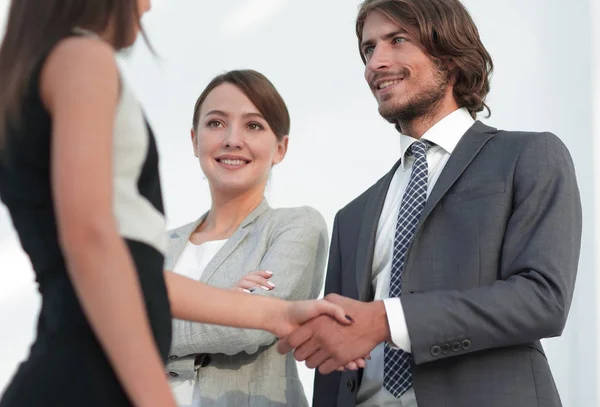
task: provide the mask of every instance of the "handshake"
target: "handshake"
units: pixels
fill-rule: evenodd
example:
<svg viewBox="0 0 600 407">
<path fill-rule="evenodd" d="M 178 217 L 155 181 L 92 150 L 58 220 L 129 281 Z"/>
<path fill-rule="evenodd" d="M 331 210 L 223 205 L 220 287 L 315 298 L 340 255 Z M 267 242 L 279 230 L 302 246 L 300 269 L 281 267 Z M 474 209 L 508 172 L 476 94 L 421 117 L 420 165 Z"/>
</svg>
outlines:
<svg viewBox="0 0 600 407">
<path fill-rule="evenodd" d="M 318 368 L 320 373 L 327 374 L 334 371 L 353 370 L 366 367 L 366 360 L 370 359 L 369 353 L 380 343 L 391 340 L 386 311 L 383 301 L 376 301 L 367 303 L 354 300 L 334 294 L 330 294 L 321 300 L 297 301 L 287 301 L 279 300 L 278 307 L 271 307 L 265 329 L 280 338 L 277 349 L 282 355 L 292 351 L 296 359 L 301 362 L 305 361 L 308 368 Z M 250 293 L 258 290 L 270 291 L 276 289 L 276 285 L 269 281 L 273 274 L 269 271 L 256 271 L 243 277 L 233 289 L 240 292 Z"/>
<path fill-rule="evenodd" d="M 390 333 L 384 303 L 380 301 L 365 303 L 330 293 L 323 300 L 286 302 L 285 322 L 276 328 L 275 333 L 280 339 L 276 349 L 283 354 L 293 351 L 297 361 L 305 361 L 307 368 L 317 368 L 323 375 L 334 371 L 353 370 L 365 367 L 370 353 L 379 343 L 390 340 Z"/>
</svg>

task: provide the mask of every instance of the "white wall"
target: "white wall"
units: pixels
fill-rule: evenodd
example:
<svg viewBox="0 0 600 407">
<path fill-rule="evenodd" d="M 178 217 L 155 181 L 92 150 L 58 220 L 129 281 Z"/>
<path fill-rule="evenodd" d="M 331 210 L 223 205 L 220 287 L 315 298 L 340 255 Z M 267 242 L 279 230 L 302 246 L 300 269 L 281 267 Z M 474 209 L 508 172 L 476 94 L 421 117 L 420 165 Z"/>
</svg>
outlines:
<svg viewBox="0 0 600 407">
<path fill-rule="evenodd" d="M 194 100 L 205 85 L 216 73 L 235 68 L 254 68 L 269 76 L 287 101 L 293 119 L 289 155 L 274 171 L 268 194 L 272 206 L 312 205 L 322 212 L 331 225 L 335 212 L 380 177 L 397 158 L 398 144 L 394 128 L 378 117 L 376 105 L 362 78 L 363 67 L 357 52 L 353 26 L 359 0 L 304 0 L 230 0 L 226 2 L 200 2 L 196 0 L 156 1 L 154 9 L 144 21 L 160 59 L 153 59 L 142 45 L 135 48 L 124 60 L 125 71 L 143 103 L 158 138 L 169 227 L 194 219 L 209 206 L 206 184 L 193 157 L 188 136 Z M 593 274 L 599 262 L 597 233 L 600 229 L 600 218 L 594 214 L 594 199 L 600 199 L 597 183 L 599 171 L 600 143 L 594 140 L 592 130 L 599 134 L 600 124 L 591 104 L 594 99 L 597 112 L 600 86 L 592 69 L 592 57 L 598 69 L 600 35 L 597 29 L 592 37 L 591 22 L 600 18 L 599 0 L 506 0 L 500 2 L 464 0 L 481 30 L 481 35 L 496 64 L 489 101 L 494 115 L 485 122 L 500 128 L 555 132 L 568 146 L 575 160 L 584 209 L 584 236 L 577 287 L 567 328 L 562 337 L 544 342 L 565 407 L 594 407 L 600 399 L 595 389 L 600 386 L 596 345 L 600 332 L 596 294 L 600 294 L 600 283 Z M 20 360 L 24 358 L 32 336 L 39 303 L 28 261 L 21 252 L 6 212 L 0 208 L 0 390 Z M 302 369 L 306 392 L 312 395 L 312 372 Z M 589 1 L 596 3 L 593 15 Z"/>
<path fill-rule="evenodd" d="M 600 164 L 600 28 L 597 23 L 600 18 L 600 0 L 591 0 L 591 11 L 589 15 L 589 19 L 592 28 L 590 50 L 591 48 L 592 60 L 591 70 L 592 74 L 592 88 L 593 98 L 591 115 L 592 119 L 592 130 L 591 137 L 592 141 L 593 169 L 594 174 L 592 187 L 594 192 L 593 205 L 587 210 L 595 214 L 595 219 L 590 223 L 594 225 L 595 239 L 592 245 L 592 250 L 595 256 L 591 269 L 595 277 L 595 285 L 593 285 L 593 294 L 595 301 L 595 311 L 596 323 L 592 325 L 596 327 L 595 338 L 595 343 L 591 343 L 592 349 L 597 349 L 597 344 L 600 339 L 600 296 L 600 279 L 595 272 L 600 268 L 600 217 L 594 209 L 600 204 Z M 590 384 L 596 391 L 595 400 L 597 404 L 600 404 L 600 371 L 597 366 L 600 359 L 600 354 L 596 351 L 596 358 L 592 360 L 596 368 L 595 373 Z"/>
</svg>

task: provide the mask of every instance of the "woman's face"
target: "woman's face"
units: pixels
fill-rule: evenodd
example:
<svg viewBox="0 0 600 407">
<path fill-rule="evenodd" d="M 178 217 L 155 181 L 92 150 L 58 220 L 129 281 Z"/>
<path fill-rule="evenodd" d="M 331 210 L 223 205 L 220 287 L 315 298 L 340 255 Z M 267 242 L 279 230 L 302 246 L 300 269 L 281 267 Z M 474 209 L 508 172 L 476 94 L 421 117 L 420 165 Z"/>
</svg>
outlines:
<svg viewBox="0 0 600 407">
<path fill-rule="evenodd" d="M 281 162 L 286 154 L 288 136 L 279 141 L 263 116 L 246 95 L 235 85 L 224 83 L 214 88 L 202 103 L 197 128 L 191 132 L 195 155 L 199 158 L 201 167 L 208 180 L 213 192 L 240 194 L 255 191 L 263 194 L 272 166 Z"/>
</svg>

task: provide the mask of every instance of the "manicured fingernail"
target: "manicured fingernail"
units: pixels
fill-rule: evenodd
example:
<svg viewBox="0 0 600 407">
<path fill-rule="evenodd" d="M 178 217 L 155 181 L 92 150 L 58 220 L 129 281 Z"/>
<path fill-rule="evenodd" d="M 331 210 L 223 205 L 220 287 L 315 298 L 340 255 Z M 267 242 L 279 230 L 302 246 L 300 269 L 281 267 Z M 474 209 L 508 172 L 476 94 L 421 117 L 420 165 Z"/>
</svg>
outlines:
<svg viewBox="0 0 600 407">
<path fill-rule="evenodd" d="M 353 318 L 348 315 L 345 315 L 346 319 L 351 322 L 354 323 L 354 322 Z"/>
<path fill-rule="evenodd" d="M 271 283 L 273 282 L 267 281 L 267 285 L 273 288 L 275 287 L 275 284 Z"/>
<path fill-rule="evenodd" d="M 271 291 L 269 290 L 271 289 L 265 286 L 261 286 L 262 289 L 267 291 Z"/>
<path fill-rule="evenodd" d="M 247 293 L 251 293 L 251 291 L 247 289 L 243 289 L 243 292 Z"/>
<path fill-rule="evenodd" d="M 264 272 L 270 275 L 273 275 L 273 272 L 269 271 L 266 271 Z"/>
</svg>

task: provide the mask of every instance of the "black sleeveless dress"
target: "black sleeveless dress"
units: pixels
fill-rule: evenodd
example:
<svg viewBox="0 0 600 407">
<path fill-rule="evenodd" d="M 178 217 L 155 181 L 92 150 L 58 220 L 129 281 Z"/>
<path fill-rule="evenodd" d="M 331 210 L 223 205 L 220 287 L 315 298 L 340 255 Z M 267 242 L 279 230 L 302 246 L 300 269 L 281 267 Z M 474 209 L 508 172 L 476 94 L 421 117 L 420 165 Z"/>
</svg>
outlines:
<svg viewBox="0 0 600 407">
<path fill-rule="evenodd" d="M 52 197 L 52 186 L 50 180 L 52 131 L 52 121 L 40 98 L 39 77 L 43 61 L 32 78 L 27 96 L 22 106 L 22 124 L 18 130 L 10 130 L 0 158 L 0 197 L 7 207 L 23 247 L 32 262 L 42 299 L 42 305 L 37 326 L 37 336 L 26 361 L 21 364 L 0 401 L 0 407 L 73 406 L 131 406 L 130 402 L 120 385 L 83 312 L 67 273 L 65 261 L 57 236 L 56 215 Z M 113 207 L 120 233 L 134 261 L 144 297 L 147 313 L 160 354 L 166 362 L 171 340 L 171 318 L 163 271 L 165 243 L 165 223 L 158 168 L 158 156 L 154 138 L 137 101 L 125 82 L 121 81 L 121 95 L 115 120 L 113 177 L 114 197 Z M 3 272 L 21 272 L 18 270 L 3 270 Z"/>
</svg>

